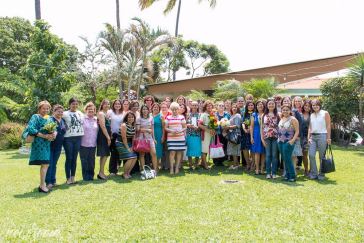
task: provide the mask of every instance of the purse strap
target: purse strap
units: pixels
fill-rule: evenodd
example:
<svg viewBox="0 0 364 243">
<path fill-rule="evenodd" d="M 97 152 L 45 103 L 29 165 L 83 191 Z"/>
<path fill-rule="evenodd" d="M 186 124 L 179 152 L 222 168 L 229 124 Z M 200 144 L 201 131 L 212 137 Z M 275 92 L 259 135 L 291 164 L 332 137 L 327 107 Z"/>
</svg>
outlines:
<svg viewBox="0 0 364 243">
<path fill-rule="evenodd" d="M 327 154 L 331 155 L 332 158 L 333 156 L 331 145 L 327 144 L 327 146 L 324 154 L 324 158 L 326 158 L 326 154 L 328 150 L 330 152 Z"/>
</svg>

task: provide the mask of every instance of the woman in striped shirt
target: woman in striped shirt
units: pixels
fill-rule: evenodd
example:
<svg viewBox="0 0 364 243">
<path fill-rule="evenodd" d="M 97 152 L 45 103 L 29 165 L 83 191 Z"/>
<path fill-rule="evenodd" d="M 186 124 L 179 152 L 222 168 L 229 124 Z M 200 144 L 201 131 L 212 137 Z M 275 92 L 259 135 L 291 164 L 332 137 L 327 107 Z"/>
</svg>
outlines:
<svg viewBox="0 0 364 243">
<path fill-rule="evenodd" d="M 183 153 L 186 148 L 185 134 L 186 128 L 186 121 L 183 115 L 178 115 L 179 106 L 177 102 L 173 102 L 170 107 L 172 115 L 167 116 L 165 120 L 165 130 L 167 133 L 167 142 L 168 150 L 170 153 L 169 160 L 170 158 L 170 174 L 178 174 Z"/>
</svg>

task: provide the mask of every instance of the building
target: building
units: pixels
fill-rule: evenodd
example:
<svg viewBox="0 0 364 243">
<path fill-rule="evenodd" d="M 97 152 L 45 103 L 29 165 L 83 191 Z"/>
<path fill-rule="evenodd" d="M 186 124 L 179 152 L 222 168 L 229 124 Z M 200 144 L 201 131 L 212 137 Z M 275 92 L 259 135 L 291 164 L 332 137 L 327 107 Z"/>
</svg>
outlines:
<svg viewBox="0 0 364 243">
<path fill-rule="evenodd" d="M 147 85 L 148 93 L 160 99 L 167 96 L 175 97 L 181 94 L 186 94 L 193 90 L 203 91 L 207 93 L 212 93 L 214 86 L 217 81 L 234 79 L 242 82 L 254 78 L 260 78 L 273 77 L 281 84 L 299 80 L 301 84 L 306 80 L 306 82 L 315 83 L 315 79 L 309 81 L 310 78 L 323 74 L 330 73 L 347 68 L 359 54 L 351 54 L 347 55 L 333 57 L 307 61 L 280 65 L 233 72 L 218 74 L 207 76 L 162 83 Z M 308 85 L 302 88 L 307 90 L 307 92 L 311 92 L 311 86 Z M 317 87 L 313 85 L 312 92 L 317 92 Z"/>
</svg>

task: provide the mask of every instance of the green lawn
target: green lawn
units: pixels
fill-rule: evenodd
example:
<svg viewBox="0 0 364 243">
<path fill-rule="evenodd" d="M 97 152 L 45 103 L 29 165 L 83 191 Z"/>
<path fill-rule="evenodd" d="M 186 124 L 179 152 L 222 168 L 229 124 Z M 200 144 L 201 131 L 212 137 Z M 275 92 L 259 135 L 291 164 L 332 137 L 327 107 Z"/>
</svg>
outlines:
<svg viewBox="0 0 364 243">
<path fill-rule="evenodd" d="M 196 171 L 191 173 L 186 170 L 183 175 L 174 177 L 162 173 L 156 180 L 144 181 L 137 179 L 126 181 L 119 177 L 111 179 L 106 182 L 96 181 L 89 183 L 81 182 L 73 186 L 61 185 L 51 193 L 47 195 L 36 193 L 40 168 L 28 166 L 27 157 L 18 155 L 16 151 L 0 151 L 0 242 L 7 241 L 68 241 L 175 241 L 194 242 L 198 241 L 223 242 L 229 241 L 252 242 L 260 241 L 281 242 L 285 241 L 326 242 L 364 242 L 364 150 L 344 149 L 336 148 L 334 152 L 337 172 L 328 175 L 328 180 L 322 182 L 305 180 L 301 175 L 296 183 L 287 183 L 280 180 L 267 180 L 262 176 L 256 176 L 219 169 L 208 171 Z M 60 158 L 57 176 L 59 183 L 64 183 L 64 157 Z M 221 181 L 228 179 L 241 180 L 240 184 L 222 184 Z M 80 164 L 78 164 L 77 178 L 80 179 Z"/>
</svg>

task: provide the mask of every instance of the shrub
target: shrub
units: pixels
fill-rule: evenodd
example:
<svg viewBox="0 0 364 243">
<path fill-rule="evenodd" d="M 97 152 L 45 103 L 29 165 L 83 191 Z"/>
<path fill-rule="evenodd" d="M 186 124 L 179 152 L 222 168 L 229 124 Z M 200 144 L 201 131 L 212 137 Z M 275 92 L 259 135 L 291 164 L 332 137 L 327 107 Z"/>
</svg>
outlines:
<svg viewBox="0 0 364 243">
<path fill-rule="evenodd" d="M 25 125 L 17 123 L 9 122 L 0 125 L 0 150 L 5 149 L 16 149 L 22 146 L 22 140 L 21 136 L 24 129 L 25 129 Z"/>
</svg>

